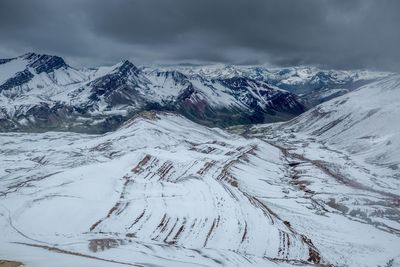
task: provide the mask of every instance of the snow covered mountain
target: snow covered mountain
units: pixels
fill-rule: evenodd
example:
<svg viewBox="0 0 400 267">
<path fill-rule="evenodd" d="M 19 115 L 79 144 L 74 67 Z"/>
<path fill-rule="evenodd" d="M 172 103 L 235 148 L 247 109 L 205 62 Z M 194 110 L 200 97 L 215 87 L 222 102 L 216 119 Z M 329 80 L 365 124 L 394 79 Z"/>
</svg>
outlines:
<svg viewBox="0 0 400 267">
<path fill-rule="evenodd" d="M 400 247 L 400 172 L 400 130 L 398 121 L 400 116 L 400 75 L 395 74 L 362 87 L 352 92 L 319 105 L 288 122 L 254 126 L 244 131 L 245 135 L 252 138 L 257 137 L 280 149 L 288 163 L 287 173 L 291 180 L 291 184 L 295 185 L 307 195 L 317 206 L 324 203 L 322 210 L 336 213 L 352 220 L 373 226 L 382 231 L 390 233 L 395 240 L 396 247 Z M 348 261 L 344 263 L 333 263 L 339 266 L 385 266 L 366 259 L 365 262 L 359 263 Z M 386 261 L 386 266 L 394 266 L 400 265 L 398 252 L 396 257 Z M 364 239 L 363 244 L 371 250 L 371 255 L 375 255 L 374 245 L 369 245 Z M 347 229 L 351 232 L 349 223 L 339 224 L 337 229 Z M 383 246 L 387 249 L 392 246 L 388 244 Z M 354 255 L 349 258 L 358 256 Z"/>
<path fill-rule="evenodd" d="M 103 259 L 107 266 L 128 262 L 140 266 L 157 265 L 185 266 L 196 265 L 227 265 L 266 264 L 275 265 L 273 261 L 316 263 L 323 261 L 318 251 L 309 238 L 298 232 L 271 210 L 259 195 L 268 186 L 259 175 L 264 172 L 267 176 L 284 175 L 279 168 L 279 151 L 256 140 L 251 141 L 216 130 L 208 129 L 175 115 L 167 114 L 144 113 L 132 119 L 117 131 L 100 136 L 67 133 L 19 134 L 2 134 L 2 157 L 8 158 L 9 164 L 2 158 L 1 177 L 1 219 L 2 251 L 18 254 L 25 250 L 27 256 L 23 261 L 36 262 L 30 255 L 39 248 L 39 253 L 51 254 L 47 250 L 87 258 Z M 25 152 L 12 153 L 28 137 L 31 141 Z M 257 164 L 258 168 L 252 168 L 250 164 Z"/>
<path fill-rule="evenodd" d="M 400 75 L 393 75 L 382 80 L 367 85 L 360 88 L 355 91 L 327 102 L 316 107 L 289 122 L 282 125 L 281 127 L 294 132 L 304 133 L 315 137 L 320 141 L 361 157 L 368 163 L 390 168 L 398 172 L 400 168 L 400 121 Z M 396 178 L 400 178 L 397 172 Z"/>
<path fill-rule="evenodd" d="M 400 75 L 374 72 L 326 71 L 302 67 L 276 70 L 259 67 L 214 66 L 200 67 L 138 67 L 126 60 L 113 66 L 79 71 L 69 66 L 60 57 L 32 54 L 0 61 L 0 259 L 16 260 L 30 266 L 52 267 L 91 266 L 400 266 L 400 123 Z M 347 92 L 305 112 L 295 93 L 304 99 L 311 95 L 320 101 L 328 100 L 336 89 Z M 298 117 L 280 123 L 240 125 L 223 129 L 206 127 L 200 124 L 221 126 L 286 119 L 300 113 Z"/>
<path fill-rule="evenodd" d="M 19 57 L 0 61 L 0 129 L 5 130 L 45 130 L 51 129 L 80 131 L 103 132 L 114 129 L 138 112 L 148 110 L 167 110 L 177 112 L 195 121 L 208 125 L 224 126 L 243 123 L 284 120 L 299 114 L 305 110 L 294 94 L 269 85 L 265 82 L 242 76 L 235 76 L 227 78 L 210 78 L 198 75 L 188 76 L 176 70 L 147 70 L 140 69 L 127 60 L 110 67 L 102 67 L 91 70 L 76 70 L 68 65 L 59 57 L 29 53 Z"/>
<path fill-rule="evenodd" d="M 393 73 L 361 70 L 344 71 L 346 70 L 322 70 L 315 67 L 305 66 L 282 68 L 269 68 L 261 66 L 233 66 L 221 65 L 205 66 L 178 67 L 180 71 L 189 75 L 199 75 L 211 78 L 227 78 L 237 76 L 244 76 L 256 80 L 260 80 L 277 87 L 297 94 L 301 100 L 311 107 L 331 99 L 349 92 L 361 86 L 388 76 Z"/>
<path fill-rule="evenodd" d="M 301 145 L 298 151 L 287 150 L 265 134 L 258 138 L 245 138 L 216 129 L 206 128 L 175 114 L 146 112 L 134 117 L 116 131 L 100 135 L 95 135 L 61 132 L 35 133 L 1 133 L 0 164 L 0 256 L 24 262 L 29 266 L 221 266 L 367 266 L 399 264 L 399 225 L 398 186 L 393 180 L 382 180 L 380 175 L 374 177 L 375 181 L 381 181 L 386 184 L 364 184 L 365 188 L 338 181 L 336 170 L 315 160 L 309 160 L 310 155 L 301 153 Z M 346 160 L 347 165 L 342 171 L 353 170 L 346 178 L 350 180 L 374 176 L 356 162 L 332 150 L 320 149 L 309 141 L 309 147 L 315 147 L 312 156 L 320 155 L 337 163 Z"/>
<path fill-rule="evenodd" d="M 312 162 L 344 184 L 367 191 L 381 194 L 390 200 L 392 206 L 398 209 L 400 204 L 399 190 L 400 186 L 400 124 L 398 123 L 400 115 L 400 75 L 395 74 L 378 81 L 364 86 L 352 92 L 319 105 L 288 122 L 255 126 L 251 128 L 247 133 L 254 137 L 262 137 L 274 142 L 295 156 L 300 163 L 307 162 Z M 397 223 L 400 224 L 400 211 L 395 211 Z M 372 220 L 369 213 L 364 219 Z M 379 216 L 384 216 L 381 212 Z M 374 223 L 379 224 L 379 220 Z"/>
<path fill-rule="evenodd" d="M 305 67 L 278 69 L 268 69 L 263 67 L 212 65 L 213 66 L 138 67 L 128 61 L 123 61 L 113 66 L 82 70 L 70 67 L 61 57 L 29 53 L 19 57 L 0 60 L 0 131 L 32 131 L 59 130 L 102 133 L 115 129 L 132 116 L 142 111 L 155 110 L 176 112 L 196 122 L 210 126 L 226 126 L 287 120 L 305 111 L 309 107 L 352 90 L 363 84 L 378 80 L 390 75 L 386 73 L 359 71 L 322 71 L 315 68 Z"/>
</svg>

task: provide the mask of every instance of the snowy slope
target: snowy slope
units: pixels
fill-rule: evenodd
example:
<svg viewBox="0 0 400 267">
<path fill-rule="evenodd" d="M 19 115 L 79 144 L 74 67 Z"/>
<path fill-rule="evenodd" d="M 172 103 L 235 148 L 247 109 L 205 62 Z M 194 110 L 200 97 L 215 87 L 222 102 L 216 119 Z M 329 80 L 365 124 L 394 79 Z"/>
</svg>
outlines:
<svg viewBox="0 0 400 267">
<path fill-rule="evenodd" d="M 324 214 L 332 212 L 364 224 L 372 225 L 380 230 L 391 234 L 394 238 L 398 239 L 400 227 L 400 184 L 399 180 L 400 146 L 400 128 L 397 122 L 400 115 L 400 75 L 393 75 L 362 87 L 352 92 L 324 103 L 285 123 L 254 126 L 246 131 L 247 136 L 257 137 L 273 145 L 281 150 L 288 162 L 288 174 L 292 183 L 305 193 L 320 208 L 320 212 Z M 314 240 L 314 244 L 318 244 L 321 233 L 317 225 L 324 220 L 322 218 L 313 226 L 302 223 L 297 226 L 303 229 Z M 354 261 L 358 257 L 356 253 L 346 261 L 345 266 L 378 265 L 397 266 L 399 264 L 395 257 L 384 264 L 373 263 L 370 259 L 361 264 Z M 350 232 L 358 230 L 347 223 L 343 224 L 338 222 L 338 227 Z M 362 241 L 365 251 L 375 251 L 373 243 Z M 324 246 L 331 241 L 325 239 L 318 248 L 322 251 Z M 400 246 L 397 239 L 395 247 Z M 315 223 L 312 219 L 305 222 Z M 376 252 L 369 252 L 370 256 Z M 341 250 L 336 247 L 335 251 Z M 388 244 L 386 248 L 392 247 Z"/>
<path fill-rule="evenodd" d="M 297 132 L 305 133 L 316 137 L 317 139 L 335 147 L 346 150 L 352 154 L 362 157 L 366 162 L 388 167 L 397 171 L 400 167 L 400 125 L 399 121 L 400 115 L 400 75 L 394 75 L 382 80 L 364 86 L 353 92 L 320 105 L 296 118 L 283 126 Z"/>
<path fill-rule="evenodd" d="M 278 164 L 279 151 L 273 147 L 261 158 L 256 157 L 258 148 L 264 150 L 265 145 L 250 141 L 215 130 L 203 128 L 175 115 L 147 113 L 133 119 L 118 131 L 102 136 L 91 136 L 65 133 L 27 134 L 2 134 L 2 154 L 8 159 L 2 158 L 1 189 L 1 223 L 2 247 L 9 246 L 3 242 L 17 242 L 23 251 L 27 245 L 45 248 L 54 248 L 88 256 L 97 256 L 112 261 L 129 262 L 137 264 L 206 265 L 274 265 L 275 259 L 287 262 L 321 262 L 319 253 L 309 240 L 276 215 L 257 195 L 266 184 L 256 176 L 261 173 L 269 175 L 283 175 Z M 33 264 L 36 259 L 20 254 L 17 250 L 11 254 Z M 252 171 L 247 165 L 251 157 L 260 168 Z M 30 146 L 24 149 L 19 147 L 30 138 Z M 242 170 L 248 169 L 245 176 Z M 6 251 L 12 250 L 14 245 Z"/>
<path fill-rule="evenodd" d="M 343 266 L 373 266 L 400 263 L 398 209 L 388 202 L 394 197 L 389 189 L 369 191 L 341 183 L 316 165 L 294 164 L 298 159 L 277 144 L 261 138 L 245 138 L 216 129 L 210 129 L 173 114 L 145 112 L 134 117 L 116 131 L 101 135 L 92 135 L 61 132 L 36 133 L 0 133 L 0 140 L 0 257 L 22 261 L 31 266 L 173 266 L 290 266 L 324 264 Z M 369 222 L 354 214 L 360 207 L 377 211 Z M 341 160 L 340 154 L 316 148 L 316 153 L 323 153 L 333 161 Z M 294 168 L 298 168 L 298 179 L 294 179 Z M 344 206 L 348 209 L 345 213 L 337 210 Z"/>
</svg>

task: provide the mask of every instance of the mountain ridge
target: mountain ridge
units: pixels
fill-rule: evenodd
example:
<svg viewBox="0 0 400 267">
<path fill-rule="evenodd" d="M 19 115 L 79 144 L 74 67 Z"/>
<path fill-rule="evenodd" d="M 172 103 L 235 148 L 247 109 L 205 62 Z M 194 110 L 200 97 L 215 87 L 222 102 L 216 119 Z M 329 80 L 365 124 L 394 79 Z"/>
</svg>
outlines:
<svg viewBox="0 0 400 267">
<path fill-rule="evenodd" d="M 138 67 L 128 60 L 123 60 L 113 66 L 82 70 L 72 68 L 61 57 L 29 53 L 21 56 L 1 61 L 0 70 L 0 131 L 35 131 L 60 130 L 99 133 L 110 131 L 115 129 L 131 116 L 141 111 L 152 110 L 163 110 L 177 112 L 196 122 L 209 126 L 225 127 L 239 124 L 260 123 L 287 120 L 304 112 L 308 107 L 303 95 L 298 95 L 285 89 L 282 83 L 300 88 L 311 82 L 316 84 L 314 77 L 339 77 L 335 80 L 326 78 L 333 84 L 341 84 L 353 77 L 363 76 L 366 83 L 384 77 L 388 73 L 357 73 L 329 72 L 323 76 L 321 71 L 309 68 L 297 69 L 270 70 L 260 67 L 217 66 L 203 67 L 189 67 L 181 66 L 161 68 Z M 313 88 L 310 92 L 318 92 L 312 97 L 320 99 L 329 99 L 329 97 L 319 98 L 320 91 Z M 348 89 L 336 90 L 334 97 L 349 90 Z M 326 93 L 325 82 L 316 86 Z M 304 76 L 304 84 L 292 77 Z"/>
</svg>

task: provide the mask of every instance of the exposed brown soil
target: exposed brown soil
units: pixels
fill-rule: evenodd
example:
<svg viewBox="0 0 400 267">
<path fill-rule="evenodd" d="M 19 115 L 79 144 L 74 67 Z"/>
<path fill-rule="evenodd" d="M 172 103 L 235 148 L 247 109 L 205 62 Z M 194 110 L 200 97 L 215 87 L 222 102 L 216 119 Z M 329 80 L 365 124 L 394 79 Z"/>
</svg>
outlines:
<svg viewBox="0 0 400 267">
<path fill-rule="evenodd" d="M 303 242 L 309 245 L 309 256 L 308 261 L 311 262 L 316 263 L 320 263 L 321 259 L 321 257 L 319 253 L 315 247 L 312 241 L 304 235 L 302 235 L 302 238 Z"/>
<path fill-rule="evenodd" d="M 89 241 L 89 245 L 88 246 L 90 251 L 95 252 L 107 250 L 113 248 L 115 248 L 119 246 L 119 241 L 114 239 L 108 238 L 105 239 L 94 239 Z"/>
<path fill-rule="evenodd" d="M 167 178 L 167 176 L 173 168 L 173 163 L 170 161 L 165 161 L 167 162 L 163 163 L 161 167 L 157 170 L 156 175 L 157 173 L 160 177 L 159 180 L 163 180 Z"/>
<path fill-rule="evenodd" d="M 400 198 L 398 195 L 368 187 L 356 181 L 351 180 L 346 177 L 336 170 L 333 170 L 329 163 L 321 160 L 312 160 L 302 155 L 290 152 L 290 149 L 286 148 L 275 143 L 263 140 L 269 144 L 279 149 L 285 157 L 287 159 L 294 159 L 300 162 L 289 162 L 289 166 L 293 168 L 302 163 L 308 163 L 312 165 L 320 170 L 327 175 L 333 178 L 338 182 L 346 185 L 353 188 L 379 194 L 392 200 L 396 206 L 400 206 Z M 301 190 L 306 189 L 304 182 L 302 182 L 300 186 L 304 188 Z"/>
<path fill-rule="evenodd" d="M 137 174 L 142 172 L 143 170 L 143 168 L 148 162 L 151 158 L 151 156 L 147 154 L 132 170 L 132 172 L 136 173 Z"/>
<path fill-rule="evenodd" d="M 217 163 L 215 162 L 217 161 L 213 160 L 209 162 L 206 162 L 203 167 L 199 170 L 198 169 L 197 174 L 201 175 L 205 175 L 203 174 L 207 173 L 207 171 Z"/>
<path fill-rule="evenodd" d="M 198 153 L 208 154 L 216 150 L 216 149 L 217 148 L 208 146 L 202 147 L 198 147 L 194 146 L 189 150 L 200 152 Z"/>
<path fill-rule="evenodd" d="M 315 250 L 311 248 L 309 248 L 309 256 L 308 261 L 311 262 L 316 263 L 320 263 L 321 258 L 320 257 L 319 253 Z"/>
<path fill-rule="evenodd" d="M 138 118 L 141 118 L 149 120 L 155 121 L 159 119 L 156 112 L 148 111 L 144 111 L 137 114 L 135 115 L 124 123 L 124 126 L 128 127 L 135 123 Z M 158 112 L 161 114 L 167 114 L 167 112 Z"/>
<path fill-rule="evenodd" d="M 4 260 L 0 260 L 0 267 L 21 267 L 26 266 L 23 263 L 15 261 Z"/>
<path fill-rule="evenodd" d="M 291 226 L 290 221 L 284 221 L 265 204 L 260 200 L 244 191 L 242 189 L 237 183 L 235 186 L 250 202 L 254 206 L 262 210 L 265 216 L 270 219 L 272 224 L 274 224 L 276 219 L 282 222 L 291 233 L 298 234 Z M 230 168 L 235 164 L 241 161 L 245 162 L 249 161 L 249 155 L 256 155 L 257 146 L 252 146 L 252 148 L 244 151 L 244 147 L 240 147 L 236 150 L 241 152 L 241 155 L 237 158 L 225 164 L 217 180 L 223 181 L 232 180 L 236 181 L 236 179 L 230 172 Z M 321 257 L 317 249 L 313 244 L 312 240 L 301 234 L 302 240 L 308 247 L 309 253 L 309 257 L 307 261 L 317 264 L 321 263 Z M 284 231 L 280 231 L 280 238 L 281 242 L 278 254 L 284 259 L 287 257 L 291 244 L 289 232 Z M 294 169 L 298 165 L 304 162 L 309 162 L 309 160 L 300 155 L 290 153 L 288 149 L 275 144 L 271 144 L 281 150 L 287 160 L 290 156 L 301 162 L 289 162 L 289 166 Z M 313 192 L 306 188 L 307 182 L 298 180 L 298 174 L 295 172 L 294 182 L 296 182 L 304 191 L 312 194 Z M 242 238 L 242 242 L 245 240 L 247 232 L 247 224 Z M 214 222 L 210 230 L 210 233 L 214 227 Z M 206 241 L 207 243 L 208 237 Z"/>
</svg>

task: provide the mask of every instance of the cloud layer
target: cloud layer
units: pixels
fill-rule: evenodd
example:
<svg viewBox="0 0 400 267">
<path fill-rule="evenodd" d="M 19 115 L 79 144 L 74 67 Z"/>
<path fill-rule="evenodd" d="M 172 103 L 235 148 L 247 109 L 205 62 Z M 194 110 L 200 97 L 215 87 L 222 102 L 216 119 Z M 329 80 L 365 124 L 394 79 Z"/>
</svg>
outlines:
<svg viewBox="0 0 400 267">
<path fill-rule="evenodd" d="M 113 63 L 126 57 L 140 64 L 190 62 L 199 63 L 216 62 L 240 64 L 261 64 L 265 63 L 283 66 L 305 64 L 313 64 L 329 68 L 367 68 L 400 71 L 400 1 L 394 0 L 375 1 L 371 0 L 301 0 L 115 0 L 111 1 L 95 0 L 1 0 L 0 5 L 0 57 L 12 56 L 29 51 L 57 54 L 66 57 L 72 64 L 85 65 L 95 65 Z"/>
</svg>

